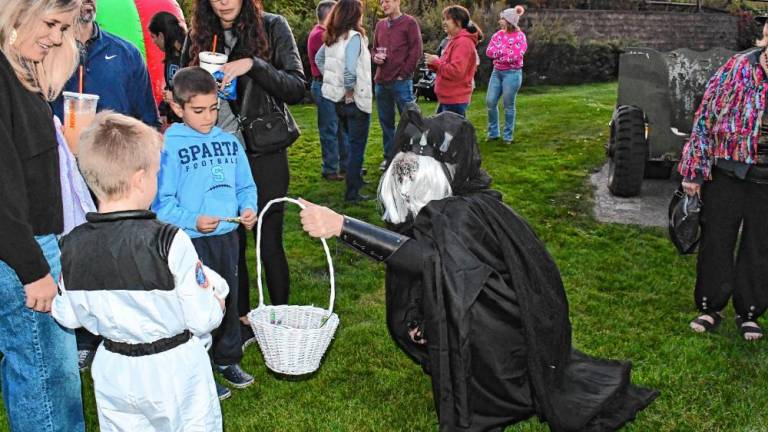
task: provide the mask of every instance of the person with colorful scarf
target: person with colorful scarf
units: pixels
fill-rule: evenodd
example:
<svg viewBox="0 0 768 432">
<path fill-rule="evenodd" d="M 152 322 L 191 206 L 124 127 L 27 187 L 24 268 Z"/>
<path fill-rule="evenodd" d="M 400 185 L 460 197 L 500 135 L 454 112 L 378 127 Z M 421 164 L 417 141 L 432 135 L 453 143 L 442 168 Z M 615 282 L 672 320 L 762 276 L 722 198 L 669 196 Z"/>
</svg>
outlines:
<svg viewBox="0 0 768 432">
<path fill-rule="evenodd" d="M 768 224 L 765 219 L 768 209 L 768 113 L 766 109 L 766 93 L 768 89 L 768 30 L 764 17 L 758 20 L 763 26 L 763 38 L 757 44 L 759 48 L 733 56 L 709 81 L 701 103 L 696 113 L 691 135 L 683 150 L 678 170 L 683 177 L 682 187 L 690 195 L 699 194 L 703 203 L 701 218 L 701 239 L 697 264 L 697 279 L 694 293 L 695 303 L 700 313 L 689 325 L 696 333 L 713 331 L 723 319 L 722 311 L 731 296 L 736 314 L 735 322 L 745 340 L 757 340 L 764 334 L 757 322 L 768 306 L 768 291 L 764 285 L 768 274 Z"/>
</svg>

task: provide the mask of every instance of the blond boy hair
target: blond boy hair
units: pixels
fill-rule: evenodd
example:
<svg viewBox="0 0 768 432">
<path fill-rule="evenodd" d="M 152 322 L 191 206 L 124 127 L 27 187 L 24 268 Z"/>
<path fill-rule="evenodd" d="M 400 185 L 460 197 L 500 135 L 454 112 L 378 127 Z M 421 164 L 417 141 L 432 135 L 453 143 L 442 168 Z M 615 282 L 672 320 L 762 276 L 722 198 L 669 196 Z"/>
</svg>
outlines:
<svg viewBox="0 0 768 432">
<path fill-rule="evenodd" d="M 136 119 L 109 111 L 104 111 L 96 115 L 93 124 L 82 133 L 79 144 L 78 164 L 83 177 L 100 201 L 120 199 L 128 193 L 132 175 L 141 170 L 148 170 L 153 162 L 159 159 L 163 143 L 163 137 L 159 132 Z"/>
</svg>

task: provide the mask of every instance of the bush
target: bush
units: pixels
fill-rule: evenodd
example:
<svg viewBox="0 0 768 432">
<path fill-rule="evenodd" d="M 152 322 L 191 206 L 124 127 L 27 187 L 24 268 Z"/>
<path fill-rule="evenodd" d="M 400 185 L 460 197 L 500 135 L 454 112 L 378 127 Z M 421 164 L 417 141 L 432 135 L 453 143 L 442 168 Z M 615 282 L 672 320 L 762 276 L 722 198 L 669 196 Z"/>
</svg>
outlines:
<svg viewBox="0 0 768 432">
<path fill-rule="evenodd" d="M 618 74 L 618 57 L 620 50 L 618 46 L 610 43 L 592 42 L 580 44 L 558 43 L 532 43 L 525 58 L 524 79 L 525 84 L 571 84 L 614 80 Z"/>
</svg>

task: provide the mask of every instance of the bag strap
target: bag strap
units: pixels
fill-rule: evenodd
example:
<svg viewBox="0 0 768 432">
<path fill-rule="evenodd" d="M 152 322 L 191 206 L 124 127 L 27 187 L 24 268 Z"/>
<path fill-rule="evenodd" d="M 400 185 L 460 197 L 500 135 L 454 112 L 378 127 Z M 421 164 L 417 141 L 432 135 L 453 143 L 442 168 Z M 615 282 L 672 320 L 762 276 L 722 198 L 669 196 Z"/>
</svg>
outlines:
<svg viewBox="0 0 768 432">
<path fill-rule="evenodd" d="M 296 204 L 304 210 L 305 206 L 295 199 L 285 197 L 274 199 L 268 202 L 259 215 L 257 227 L 256 253 L 257 267 L 257 283 L 259 295 L 259 302 L 258 307 L 264 306 L 264 300 L 261 273 L 261 255 L 260 251 L 261 235 L 261 229 L 263 218 L 271 206 L 276 203 L 285 202 L 290 202 Z M 329 270 L 330 282 L 330 295 L 328 311 L 332 315 L 335 299 L 335 283 L 333 263 L 327 243 L 325 239 L 321 237 L 321 241 L 326 255 Z"/>
</svg>

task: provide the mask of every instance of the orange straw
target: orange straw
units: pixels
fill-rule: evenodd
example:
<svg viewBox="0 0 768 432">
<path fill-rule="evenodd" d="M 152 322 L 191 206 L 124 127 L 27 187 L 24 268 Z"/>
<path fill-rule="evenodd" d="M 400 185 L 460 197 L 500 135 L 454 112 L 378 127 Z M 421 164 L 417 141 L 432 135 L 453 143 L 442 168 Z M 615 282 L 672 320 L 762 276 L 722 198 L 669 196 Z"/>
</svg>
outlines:
<svg viewBox="0 0 768 432">
<path fill-rule="evenodd" d="M 83 67 L 81 64 L 79 67 L 79 93 L 83 94 L 83 81 L 84 83 L 83 74 Z"/>
<path fill-rule="evenodd" d="M 217 40 L 217 36 L 218 35 L 214 34 L 213 39 L 213 44 L 211 52 L 216 52 Z"/>
</svg>

